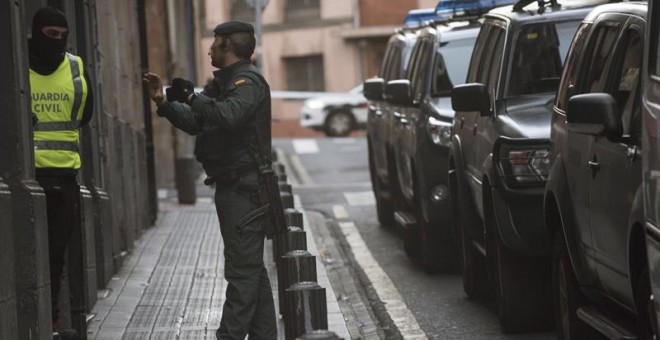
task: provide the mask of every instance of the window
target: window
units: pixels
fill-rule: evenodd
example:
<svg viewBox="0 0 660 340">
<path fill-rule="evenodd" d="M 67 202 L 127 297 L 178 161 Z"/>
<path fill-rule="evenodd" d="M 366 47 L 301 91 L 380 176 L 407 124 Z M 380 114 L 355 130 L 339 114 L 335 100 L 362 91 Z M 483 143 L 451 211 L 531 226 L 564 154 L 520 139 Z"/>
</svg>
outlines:
<svg viewBox="0 0 660 340">
<path fill-rule="evenodd" d="M 595 36 L 594 45 L 590 46 L 590 50 L 593 54 L 590 59 L 589 72 L 587 76 L 584 91 L 588 93 L 603 92 L 605 84 L 606 77 L 604 77 L 605 71 L 607 70 L 606 65 L 613 50 L 614 44 L 619 33 L 619 23 L 606 23 L 596 29 Z"/>
<path fill-rule="evenodd" d="M 299 57 L 289 58 L 285 58 L 286 77 L 288 90 L 293 91 L 325 91 L 324 78 L 323 57 L 320 55 L 316 56 Z"/>
<path fill-rule="evenodd" d="M 489 33 L 493 26 L 492 22 L 486 22 L 482 27 L 477 38 L 471 61 L 467 82 L 471 83 L 479 81 L 477 75 L 478 75 L 479 67 L 484 49 L 488 42 Z"/>
<path fill-rule="evenodd" d="M 566 59 L 565 65 L 562 77 L 563 80 L 560 84 L 558 91 L 556 107 L 562 110 L 565 110 L 569 99 L 574 94 L 577 77 L 577 64 L 579 61 L 582 53 L 586 38 L 592 26 L 591 24 L 583 24 L 578 30 L 573 40 L 575 42 L 571 44 L 571 48 Z"/>
<path fill-rule="evenodd" d="M 521 29 L 516 37 L 506 93 L 508 97 L 530 94 L 556 92 L 562 70 L 562 61 L 570 44 L 570 40 L 575 32 L 579 22 L 530 24 Z"/>
<path fill-rule="evenodd" d="M 492 98 L 496 98 L 497 94 L 497 90 L 501 67 L 501 62 L 503 57 L 505 38 L 505 32 L 502 28 L 497 31 L 497 36 L 494 37 L 494 43 L 493 54 L 490 63 L 490 68 L 486 84 L 491 94 Z"/>
<path fill-rule="evenodd" d="M 418 40 L 416 47 L 417 51 L 413 51 L 413 55 L 416 60 L 411 60 L 411 65 L 408 74 L 408 78 L 411 82 L 411 90 L 414 101 L 420 101 L 426 93 L 426 89 L 428 82 L 428 72 L 430 63 L 430 59 L 432 51 L 432 41 L 428 39 L 423 40 Z"/>
<path fill-rule="evenodd" d="M 614 83 L 612 94 L 617 101 L 622 117 L 623 131 L 624 135 L 639 137 L 641 134 L 641 117 L 639 113 L 639 100 L 640 72 L 642 60 L 642 39 L 640 34 L 636 31 L 631 29 L 626 34 L 626 42 L 624 46 L 622 58 L 617 58 L 623 62 L 618 66 L 617 71 L 618 76 Z"/>
<path fill-rule="evenodd" d="M 318 19 L 320 18 L 320 0 L 286 0 L 285 13 L 286 20 L 293 21 L 308 21 Z"/>
<path fill-rule="evenodd" d="M 237 20 L 249 22 L 254 22 L 255 17 L 255 13 L 254 9 L 249 6 L 248 5 L 246 0 L 231 0 L 230 7 L 231 8 L 230 13 L 232 20 Z"/>
</svg>

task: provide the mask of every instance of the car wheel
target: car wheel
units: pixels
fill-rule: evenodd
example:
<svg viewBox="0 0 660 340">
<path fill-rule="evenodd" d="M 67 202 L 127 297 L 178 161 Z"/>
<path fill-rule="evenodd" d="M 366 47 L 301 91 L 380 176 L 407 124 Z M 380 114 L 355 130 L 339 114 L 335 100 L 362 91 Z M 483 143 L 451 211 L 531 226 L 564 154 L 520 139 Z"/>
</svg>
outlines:
<svg viewBox="0 0 660 340">
<path fill-rule="evenodd" d="M 370 149 L 369 156 L 369 163 L 371 175 L 373 189 L 375 197 L 376 204 L 377 216 L 379 222 L 381 226 L 391 226 L 394 222 L 394 210 L 391 201 L 386 199 L 382 198 L 380 180 L 376 172 L 372 154 Z"/>
<path fill-rule="evenodd" d="M 653 328 L 655 313 L 653 304 L 651 298 L 651 291 L 648 267 L 645 263 L 644 266 L 639 277 L 637 285 L 635 300 L 637 311 L 637 327 L 638 339 L 649 340 L 656 339 L 655 332 Z"/>
<path fill-rule="evenodd" d="M 417 231 L 417 237 L 414 244 L 415 248 L 419 249 L 417 260 L 421 266 L 427 273 L 446 272 L 455 269 L 458 261 L 458 253 L 454 242 L 451 236 L 452 230 L 449 230 L 450 225 L 443 225 L 443 223 L 450 223 L 446 220 L 428 222 L 425 220 L 423 207 L 428 205 L 423 204 L 425 190 L 415 180 L 414 187 L 416 188 L 415 197 L 417 201 L 416 207 Z M 441 235 L 444 231 L 447 235 Z"/>
<path fill-rule="evenodd" d="M 336 137 L 341 137 L 346 136 L 352 131 L 355 124 L 355 119 L 352 113 L 348 110 L 342 109 L 343 110 L 331 111 L 325 120 L 324 129 L 327 136 Z"/>
<path fill-rule="evenodd" d="M 577 317 L 577 310 L 588 302 L 578 287 L 578 283 L 567 251 L 563 234 L 561 232 L 556 235 L 554 244 L 552 265 L 553 269 L 552 274 L 552 278 L 554 309 L 554 316 L 557 338 L 560 340 L 583 339 L 602 339 L 601 335 Z"/>
<path fill-rule="evenodd" d="M 476 299 L 483 299 L 489 297 L 489 290 L 486 281 L 486 270 L 485 259 L 473 245 L 473 239 L 469 236 L 465 230 L 465 226 L 463 217 L 459 215 L 457 219 L 459 224 L 461 239 L 461 268 L 463 284 L 463 288 L 468 297 Z"/>
<path fill-rule="evenodd" d="M 517 333 L 550 329 L 552 325 L 552 307 L 550 277 L 550 259 L 527 257 L 516 253 L 506 247 L 499 236 L 495 236 L 495 252 L 497 268 L 497 283 L 495 284 L 498 307 L 498 313 L 500 322 L 505 333 Z"/>
<path fill-rule="evenodd" d="M 469 199 L 466 192 L 464 174 L 458 169 L 452 167 L 453 176 L 450 176 L 450 185 L 453 189 L 452 200 L 453 210 L 456 217 L 456 233 L 459 241 L 461 270 L 464 290 L 468 297 L 478 299 L 488 298 L 490 296 L 487 281 L 486 260 L 473 244 L 473 240 L 470 235 L 466 232 L 467 223 L 466 218 L 471 213 L 468 208 L 463 206 Z"/>
</svg>

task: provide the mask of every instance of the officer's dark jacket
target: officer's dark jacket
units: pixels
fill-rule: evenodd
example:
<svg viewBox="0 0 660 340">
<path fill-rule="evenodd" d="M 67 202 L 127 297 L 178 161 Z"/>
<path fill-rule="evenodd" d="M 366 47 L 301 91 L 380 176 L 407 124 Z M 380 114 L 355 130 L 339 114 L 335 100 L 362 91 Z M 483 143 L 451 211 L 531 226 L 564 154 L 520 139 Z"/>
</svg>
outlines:
<svg viewBox="0 0 660 340">
<path fill-rule="evenodd" d="M 166 118 L 176 127 L 196 137 L 195 156 L 210 177 L 220 176 L 223 172 L 257 170 L 259 163 L 271 166 L 271 133 L 270 129 L 271 113 L 270 87 L 258 71 L 248 60 L 243 60 L 214 73 L 215 79 L 193 101 L 192 106 L 176 102 L 165 103 L 159 107 L 158 114 Z M 262 157 L 258 162 L 254 157 Z"/>
</svg>

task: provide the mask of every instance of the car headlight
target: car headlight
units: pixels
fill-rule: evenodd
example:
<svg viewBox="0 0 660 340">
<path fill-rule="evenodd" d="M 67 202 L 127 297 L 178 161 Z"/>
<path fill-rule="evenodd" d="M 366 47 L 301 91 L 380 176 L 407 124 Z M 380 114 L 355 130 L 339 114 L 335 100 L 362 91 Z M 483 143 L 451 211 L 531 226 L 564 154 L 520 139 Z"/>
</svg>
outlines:
<svg viewBox="0 0 660 340">
<path fill-rule="evenodd" d="M 495 143 L 496 155 L 495 160 L 498 165 L 500 174 L 506 183 L 512 186 L 540 186 L 544 185 L 550 172 L 551 164 L 549 144 L 547 140 L 528 140 L 521 139 L 516 141 L 510 140 L 503 142 Z M 528 144 L 524 142 L 528 141 Z"/>
<path fill-rule="evenodd" d="M 445 122 L 437 119 L 433 117 L 429 117 L 426 126 L 429 137 L 435 145 L 449 146 L 451 142 L 451 130 L 452 126 L 451 123 Z"/>
<path fill-rule="evenodd" d="M 324 103 L 322 101 L 318 100 L 310 100 L 305 104 L 311 109 L 312 109 L 316 110 L 321 109 L 324 107 Z"/>
</svg>

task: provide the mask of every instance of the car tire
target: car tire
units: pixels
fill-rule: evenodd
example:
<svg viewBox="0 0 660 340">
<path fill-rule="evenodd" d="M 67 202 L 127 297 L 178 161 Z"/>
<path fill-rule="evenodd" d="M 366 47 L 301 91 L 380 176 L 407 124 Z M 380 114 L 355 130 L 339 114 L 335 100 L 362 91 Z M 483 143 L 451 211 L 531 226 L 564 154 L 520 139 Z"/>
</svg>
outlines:
<svg viewBox="0 0 660 340">
<path fill-rule="evenodd" d="M 439 272 L 447 272 L 455 269 L 458 261 L 458 254 L 455 244 L 451 235 L 453 231 L 447 229 L 451 225 L 443 225 L 442 223 L 450 223 L 447 220 L 427 222 L 424 216 L 423 206 L 427 206 L 423 203 L 423 196 L 424 188 L 415 180 L 414 187 L 416 188 L 415 197 L 417 202 L 415 210 L 417 223 L 415 239 L 411 240 L 411 244 L 414 248 L 418 249 L 416 259 L 419 264 L 427 273 L 431 274 Z M 442 232 L 446 232 L 445 237 L 443 237 Z"/>
<path fill-rule="evenodd" d="M 501 237 L 494 235 L 497 270 L 497 280 L 495 284 L 499 319 L 504 333 L 519 333 L 532 331 L 549 330 L 552 326 L 552 307 L 550 277 L 550 263 L 549 259 L 529 257 L 516 253 L 510 249 L 502 242 Z"/>
<path fill-rule="evenodd" d="M 369 162 L 370 172 L 372 183 L 375 199 L 377 215 L 378 220 L 381 226 L 390 226 L 394 224 L 394 211 L 392 203 L 390 200 L 387 200 L 382 197 L 381 190 L 382 190 L 380 180 L 375 169 L 372 151 L 370 146 L 369 153 Z"/>
<path fill-rule="evenodd" d="M 486 281 L 486 266 L 485 259 L 473 245 L 473 239 L 469 236 L 465 230 L 464 221 L 463 217 L 459 216 L 457 220 L 459 224 L 461 239 L 461 269 L 464 292 L 472 299 L 484 299 L 489 297 L 489 290 Z"/>
<path fill-rule="evenodd" d="M 455 233 L 458 237 L 460 250 L 459 254 L 463 284 L 463 288 L 468 297 L 475 299 L 485 299 L 490 297 L 490 290 L 487 281 L 487 274 L 486 258 L 474 247 L 472 238 L 466 231 L 467 223 L 466 216 L 470 216 L 471 213 L 468 208 L 464 206 L 469 200 L 465 187 L 466 185 L 464 174 L 457 168 L 453 166 L 451 172 L 454 172 L 454 176 L 450 176 L 450 186 L 454 192 L 452 192 L 452 203 L 456 218 L 456 231 Z"/>
<path fill-rule="evenodd" d="M 554 243 L 552 264 L 553 308 L 556 332 L 558 340 L 587 339 L 600 339 L 604 337 L 580 319 L 577 315 L 577 310 L 582 306 L 588 303 L 586 298 L 580 290 L 566 247 L 563 234 L 560 231 L 555 237 Z"/>
<path fill-rule="evenodd" d="M 637 312 L 637 338 L 641 340 L 649 340 L 656 339 L 655 333 L 653 327 L 654 322 L 651 318 L 655 317 L 654 307 L 651 300 L 651 291 L 649 273 L 647 264 L 644 264 L 638 279 L 636 288 L 635 301 Z"/>
<path fill-rule="evenodd" d="M 330 137 L 342 137 L 346 136 L 354 129 L 355 125 L 355 118 L 350 110 L 344 109 L 330 111 L 324 123 L 324 130 L 326 135 Z"/>
</svg>

